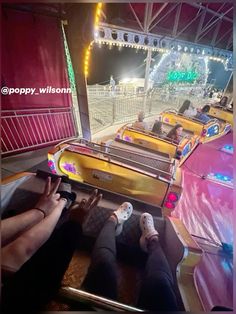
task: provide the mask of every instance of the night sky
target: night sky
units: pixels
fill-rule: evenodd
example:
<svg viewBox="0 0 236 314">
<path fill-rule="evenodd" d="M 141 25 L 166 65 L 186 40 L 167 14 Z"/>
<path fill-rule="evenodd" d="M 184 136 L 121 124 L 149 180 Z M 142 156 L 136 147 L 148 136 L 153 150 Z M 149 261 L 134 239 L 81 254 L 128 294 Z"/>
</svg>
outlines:
<svg viewBox="0 0 236 314">
<path fill-rule="evenodd" d="M 146 58 L 147 52 L 143 50 L 142 51 L 131 48 L 123 47 L 120 52 L 117 46 L 112 46 L 111 51 L 107 45 L 103 45 L 99 49 L 98 45 L 94 45 L 90 58 L 90 67 L 88 80 L 88 84 L 108 84 L 112 74 L 117 84 L 120 79 L 127 77 L 144 77 L 145 73 L 145 66 L 144 59 Z"/>
</svg>

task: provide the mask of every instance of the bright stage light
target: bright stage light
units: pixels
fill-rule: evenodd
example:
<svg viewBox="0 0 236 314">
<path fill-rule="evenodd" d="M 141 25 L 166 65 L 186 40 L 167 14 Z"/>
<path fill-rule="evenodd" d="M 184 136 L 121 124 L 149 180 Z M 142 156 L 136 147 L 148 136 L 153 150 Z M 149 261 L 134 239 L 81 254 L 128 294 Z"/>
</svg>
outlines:
<svg viewBox="0 0 236 314">
<path fill-rule="evenodd" d="M 130 79 L 129 78 L 125 78 L 121 80 L 121 83 L 126 83 L 130 82 Z"/>
</svg>

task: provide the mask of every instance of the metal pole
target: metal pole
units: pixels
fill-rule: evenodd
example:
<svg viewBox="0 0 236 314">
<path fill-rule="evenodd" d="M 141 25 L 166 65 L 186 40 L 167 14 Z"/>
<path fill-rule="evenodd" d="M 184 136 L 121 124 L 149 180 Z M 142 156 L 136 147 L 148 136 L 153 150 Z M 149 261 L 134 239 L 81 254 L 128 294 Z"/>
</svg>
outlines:
<svg viewBox="0 0 236 314">
<path fill-rule="evenodd" d="M 143 109 L 144 113 L 146 109 L 147 96 L 147 93 L 149 81 L 150 63 L 151 65 L 152 56 L 152 52 L 150 48 L 148 48 L 146 62 L 145 78 L 144 87 L 144 94 L 145 92 L 144 96 Z"/>
<path fill-rule="evenodd" d="M 229 91 L 227 91 L 229 85 L 233 75 L 233 71 L 232 71 L 228 81 L 225 88 L 224 87 L 224 92 L 222 96 L 227 96 L 225 95 L 229 93 Z"/>
<path fill-rule="evenodd" d="M 134 311 L 139 312 L 143 312 L 144 310 L 115 301 L 94 294 L 81 290 L 70 287 L 62 287 L 59 292 L 60 295 L 66 298 L 73 300 L 82 302 L 86 302 L 91 306 L 98 307 L 96 308 L 103 309 L 113 311 L 125 311 L 132 312 Z"/>
<path fill-rule="evenodd" d="M 84 53 L 91 41 L 93 37 L 93 23 L 90 21 L 94 20 L 94 16 L 96 8 L 95 4 L 88 5 L 86 4 L 82 4 L 78 6 L 76 4 L 68 5 L 66 17 L 68 21 L 67 27 L 65 30 L 67 42 L 69 48 L 70 54 L 75 76 L 76 91 L 78 102 L 78 108 L 80 116 L 81 125 L 82 133 L 83 138 L 90 140 L 91 138 L 91 133 L 89 117 L 88 99 L 87 90 L 87 84 L 86 79 L 84 73 Z M 88 15 L 87 24 L 87 33 L 86 39 L 83 38 L 81 30 L 84 26 L 84 22 L 83 17 Z"/>
<path fill-rule="evenodd" d="M 116 123 L 115 122 L 116 116 L 115 99 L 114 94 L 112 97 L 112 124 Z"/>
</svg>

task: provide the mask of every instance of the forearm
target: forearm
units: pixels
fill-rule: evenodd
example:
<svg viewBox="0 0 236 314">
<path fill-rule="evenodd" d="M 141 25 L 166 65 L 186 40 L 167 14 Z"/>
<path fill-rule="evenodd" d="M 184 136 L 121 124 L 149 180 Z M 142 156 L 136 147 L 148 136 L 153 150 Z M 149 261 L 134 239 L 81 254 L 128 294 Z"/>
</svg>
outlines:
<svg viewBox="0 0 236 314">
<path fill-rule="evenodd" d="M 60 200 L 59 204 L 56 207 L 51 214 L 30 229 L 24 233 L 14 241 L 2 249 L 2 265 L 5 265 L 17 270 L 29 259 L 30 259 L 35 252 L 48 240 L 52 233 L 59 219 L 66 202 L 64 200 Z"/>
<path fill-rule="evenodd" d="M 8 218 L 1 221 L 1 235 L 2 241 L 1 245 L 4 246 L 11 240 L 23 232 L 29 229 L 41 221 L 44 217 L 43 213 L 36 209 L 32 209 L 28 211 L 13 217 Z"/>
<path fill-rule="evenodd" d="M 29 251 L 31 251 L 30 255 L 32 256 L 38 249 L 43 244 L 48 240 L 52 233 L 61 215 L 63 209 L 66 203 L 66 201 L 64 200 L 60 200 L 59 204 L 57 206 L 49 216 L 48 216 L 39 223 L 23 234 L 22 237 L 29 248 Z"/>
</svg>

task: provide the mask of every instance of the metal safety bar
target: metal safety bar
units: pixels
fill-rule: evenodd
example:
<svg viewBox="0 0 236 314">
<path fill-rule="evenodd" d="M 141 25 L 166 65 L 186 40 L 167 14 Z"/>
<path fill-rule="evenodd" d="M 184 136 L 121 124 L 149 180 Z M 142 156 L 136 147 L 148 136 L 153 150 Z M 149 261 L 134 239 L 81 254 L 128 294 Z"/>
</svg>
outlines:
<svg viewBox="0 0 236 314">
<path fill-rule="evenodd" d="M 133 161 L 132 159 L 132 164 L 138 168 L 138 169 L 146 172 L 153 177 L 154 175 L 155 177 L 157 176 L 152 173 L 158 172 L 157 171 L 165 175 L 167 175 L 171 177 L 172 179 L 173 175 L 171 172 L 167 172 L 163 170 L 159 169 L 153 167 L 148 165 L 144 165 L 144 164 L 137 161 Z M 127 158 L 121 156 L 106 152 L 104 152 L 98 149 L 88 146 L 86 146 L 94 151 L 94 152 L 101 153 L 106 157 L 108 158 L 108 161 L 110 161 L 110 158 L 108 157 L 113 157 L 114 159 L 114 162 L 119 163 L 119 161 L 115 160 L 117 157 L 122 160 L 124 161 L 125 165 L 130 166 L 129 164 L 131 160 Z M 77 143 L 70 143 L 70 145 L 79 146 L 75 144 Z M 165 162 L 168 163 L 171 165 L 173 164 L 170 162 Z M 82 154 L 86 154 L 86 152 L 81 152 Z M 127 153 L 127 149 L 122 151 L 126 151 Z M 131 150 L 130 152 L 133 154 L 133 153 Z M 99 147 L 99 144 L 95 144 L 98 145 Z M 142 155 L 139 156 L 143 157 Z M 146 157 L 149 158 L 149 156 Z M 143 169 L 144 167 L 145 169 L 145 170 Z M 158 160 L 161 161 L 163 160 Z"/>
<path fill-rule="evenodd" d="M 139 132 L 143 134 L 148 135 L 160 140 L 168 142 L 170 144 L 174 144 L 172 145 L 178 146 L 178 144 L 166 136 L 164 137 L 160 137 L 155 133 L 151 131 L 148 131 L 138 130 L 132 127 L 128 127 L 130 126 L 126 127 L 131 130 L 133 130 Z M 179 136 L 183 139 L 186 135 L 182 136 L 181 135 Z"/>
<path fill-rule="evenodd" d="M 131 306 L 115 301 L 90 293 L 86 292 L 82 290 L 73 288 L 68 286 L 69 287 L 62 287 L 59 292 L 60 295 L 69 299 L 77 301 L 83 301 L 87 302 L 91 306 L 92 306 L 108 310 L 119 311 L 145 312 L 144 311 L 144 310 Z"/>
<path fill-rule="evenodd" d="M 170 110 L 166 110 L 162 112 L 165 113 L 173 113 L 177 115 L 178 116 L 180 116 L 188 119 L 192 121 L 201 123 L 201 124 L 205 125 L 210 122 L 210 123 L 214 123 L 219 122 L 216 118 L 212 119 L 211 119 L 207 122 L 204 123 L 204 122 L 197 118 L 193 117 L 185 116 L 184 114 L 180 113 L 176 112 L 178 111 L 173 111 L 172 109 Z"/>
<path fill-rule="evenodd" d="M 152 136 L 158 139 L 169 143 L 170 144 L 172 144 L 178 147 L 180 143 L 179 144 L 175 142 L 166 136 L 164 137 L 158 137 L 158 135 L 153 132 L 149 131 L 141 130 L 142 129 L 138 130 L 136 129 L 131 126 L 130 127 L 128 123 L 127 125 L 126 123 L 125 128 L 128 129 L 147 135 Z M 190 136 L 186 134 L 184 135 L 180 135 L 181 140 L 188 139 L 189 137 L 187 136 Z M 166 125 L 166 123 L 162 123 L 165 125 Z"/>
<path fill-rule="evenodd" d="M 142 154 L 140 154 L 136 152 L 132 151 L 128 149 L 124 149 L 119 147 L 111 147 L 114 149 L 119 151 L 120 150 L 122 152 L 129 152 L 133 154 L 134 155 L 140 156 L 142 157 L 144 156 L 150 159 L 163 162 L 164 163 L 170 164 L 170 165 L 174 163 L 170 161 L 165 159 L 162 159 L 162 157 L 153 157 L 148 155 Z M 82 140 L 88 143 L 95 144 L 93 145 L 99 146 L 103 148 L 108 148 L 110 147 L 103 144 L 99 144 L 91 142 L 87 141 L 89 140 L 83 139 Z"/>
</svg>

